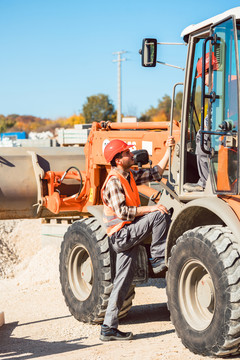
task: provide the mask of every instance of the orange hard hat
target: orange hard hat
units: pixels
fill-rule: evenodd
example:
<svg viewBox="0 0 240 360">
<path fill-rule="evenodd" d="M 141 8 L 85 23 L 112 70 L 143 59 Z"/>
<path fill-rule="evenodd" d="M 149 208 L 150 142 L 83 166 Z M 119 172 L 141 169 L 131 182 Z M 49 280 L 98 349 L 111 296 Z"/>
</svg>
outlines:
<svg viewBox="0 0 240 360">
<path fill-rule="evenodd" d="M 198 76 L 197 74 L 196 78 L 202 77 L 202 57 L 198 60 L 197 65 L 197 70 Z M 212 62 L 213 70 L 218 70 L 218 63 L 217 59 L 214 54 L 213 52 L 212 54 Z M 206 54 L 205 67 L 205 71 L 209 69 L 209 53 Z"/>
<path fill-rule="evenodd" d="M 115 140 L 111 140 L 106 146 L 104 150 L 104 156 L 107 162 L 110 162 L 114 157 L 116 155 L 134 146 L 132 145 L 127 145 L 127 143 L 123 141 L 118 139 L 113 139 Z"/>
</svg>

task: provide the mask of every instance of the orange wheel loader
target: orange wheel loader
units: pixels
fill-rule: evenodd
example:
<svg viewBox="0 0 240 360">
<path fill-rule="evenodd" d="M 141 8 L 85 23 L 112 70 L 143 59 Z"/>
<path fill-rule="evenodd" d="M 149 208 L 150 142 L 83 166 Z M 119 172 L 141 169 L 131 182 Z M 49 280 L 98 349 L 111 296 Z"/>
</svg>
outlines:
<svg viewBox="0 0 240 360">
<path fill-rule="evenodd" d="M 240 346 L 240 209 L 239 152 L 238 148 L 240 85 L 239 81 L 240 11 L 238 7 L 197 24 L 188 27 L 181 33 L 188 50 L 184 81 L 181 123 L 173 120 L 175 85 L 173 92 L 171 122 L 105 123 L 94 122 L 84 150 L 80 148 L 54 148 L 50 149 L 2 148 L 0 159 L 1 178 L 0 183 L 0 219 L 74 216 L 75 220 L 65 234 L 60 253 L 60 279 L 66 303 L 74 317 L 78 320 L 93 323 L 102 323 L 114 279 L 115 260 L 102 218 L 103 207 L 100 194 L 101 188 L 110 169 L 103 156 L 104 147 L 111 139 L 121 139 L 132 145 L 137 152 L 136 166 L 150 166 L 157 163 L 165 151 L 165 143 L 169 134 L 175 137 L 176 145 L 172 151 L 169 166 L 161 182 L 138 187 L 142 205 L 153 204 L 159 201 L 172 211 L 172 222 L 168 233 L 165 257 L 168 270 L 160 277 L 166 277 L 168 305 L 175 328 L 184 345 L 194 353 L 209 356 L 238 355 Z M 151 240 L 151 235 L 140 247 L 134 280 L 119 316 L 126 316 L 132 304 L 135 285 L 155 276 L 149 265 L 149 249 Z M 157 64 L 157 39 L 145 38 L 141 50 L 142 66 L 153 67 Z M 205 187 L 200 191 L 188 191 L 186 185 L 199 183 L 197 143 L 205 157 L 208 174 Z M 142 160 L 141 149 L 148 151 L 149 164 Z"/>
</svg>

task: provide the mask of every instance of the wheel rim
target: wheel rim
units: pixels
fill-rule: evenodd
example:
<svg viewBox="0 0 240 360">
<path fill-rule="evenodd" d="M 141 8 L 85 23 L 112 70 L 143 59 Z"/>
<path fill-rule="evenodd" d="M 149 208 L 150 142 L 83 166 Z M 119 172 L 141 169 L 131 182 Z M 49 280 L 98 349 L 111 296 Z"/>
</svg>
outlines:
<svg viewBox="0 0 240 360">
<path fill-rule="evenodd" d="M 68 269 L 68 277 L 70 286 L 72 291 L 74 295 L 78 300 L 82 301 L 86 300 L 89 296 L 92 290 L 93 276 L 93 268 L 92 264 L 91 259 L 87 250 L 84 246 L 80 245 L 74 248 L 71 253 L 69 258 Z"/>
<path fill-rule="evenodd" d="M 181 309 L 184 316 L 189 325 L 196 330 L 201 331 L 207 328 L 210 324 L 212 320 L 214 315 L 215 305 L 215 292 L 213 282 L 209 273 L 202 263 L 198 260 L 192 259 L 185 264 L 181 271 L 179 279 L 179 300 Z"/>
</svg>

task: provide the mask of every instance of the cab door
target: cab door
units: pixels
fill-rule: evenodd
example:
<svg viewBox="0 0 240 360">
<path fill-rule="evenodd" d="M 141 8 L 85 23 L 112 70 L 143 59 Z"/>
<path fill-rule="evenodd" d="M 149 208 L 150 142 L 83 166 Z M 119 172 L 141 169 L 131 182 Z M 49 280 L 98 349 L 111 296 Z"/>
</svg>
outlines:
<svg viewBox="0 0 240 360">
<path fill-rule="evenodd" d="M 236 24 L 232 17 L 212 27 L 210 38 L 206 39 L 203 48 L 204 53 L 206 46 L 210 46 L 210 52 L 217 60 L 217 68 L 215 72 L 210 66 L 210 79 L 209 94 L 202 93 L 202 110 L 206 102 L 210 103 L 208 115 L 210 119 L 208 129 L 201 128 L 202 136 L 201 147 L 210 158 L 210 173 L 212 186 L 214 193 L 238 193 L 238 139 L 239 105 L 238 101 L 239 85 L 239 78 L 238 53 Z M 210 141 L 207 147 L 203 140 L 204 136 L 209 136 Z M 203 110 L 201 120 L 204 117 Z"/>
</svg>

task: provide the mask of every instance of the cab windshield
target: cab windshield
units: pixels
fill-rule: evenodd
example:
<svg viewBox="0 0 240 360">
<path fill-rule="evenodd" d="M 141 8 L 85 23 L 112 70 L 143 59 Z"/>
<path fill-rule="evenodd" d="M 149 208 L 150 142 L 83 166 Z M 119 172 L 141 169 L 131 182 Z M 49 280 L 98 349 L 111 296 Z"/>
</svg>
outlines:
<svg viewBox="0 0 240 360">
<path fill-rule="evenodd" d="M 238 75 L 240 71 L 239 55 L 240 51 L 240 22 L 237 26 L 237 41 L 236 43 L 235 18 L 228 18 L 228 19 L 212 27 L 210 34 L 206 34 L 202 37 L 194 37 L 194 50 L 191 79 L 191 85 L 189 101 L 188 122 L 187 154 L 186 163 L 185 182 L 198 183 L 201 175 L 198 162 L 196 165 L 196 160 L 200 159 L 204 159 L 205 169 L 205 181 L 211 182 L 211 186 L 214 193 L 238 193 L 238 142 L 239 96 Z M 205 51 L 205 76 L 202 75 L 203 47 Z"/>
</svg>

